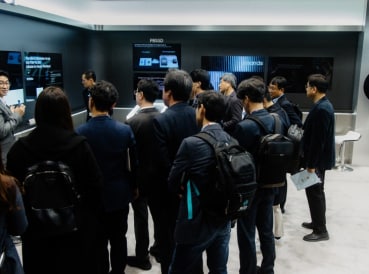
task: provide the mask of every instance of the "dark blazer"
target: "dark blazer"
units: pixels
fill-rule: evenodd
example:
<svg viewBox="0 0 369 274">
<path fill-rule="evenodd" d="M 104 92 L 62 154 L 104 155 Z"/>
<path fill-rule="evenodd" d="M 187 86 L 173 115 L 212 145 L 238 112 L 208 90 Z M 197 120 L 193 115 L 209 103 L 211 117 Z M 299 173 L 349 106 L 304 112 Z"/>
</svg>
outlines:
<svg viewBox="0 0 369 274">
<path fill-rule="evenodd" d="M 128 164 L 127 152 L 130 152 L 131 160 L 130 158 L 132 168 L 136 166 L 136 144 L 132 129 L 127 125 L 112 119 L 110 116 L 105 115 L 91 118 L 88 122 L 78 127 L 75 132 L 86 137 L 89 144 L 94 154 L 103 175 L 103 190 L 102 194 L 104 208 L 108 212 L 126 208 L 132 198 L 132 189 L 134 185 L 131 174 L 127 168 Z"/>
<path fill-rule="evenodd" d="M 238 141 L 241 146 L 242 146 L 253 155 L 256 160 L 257 149 L 260 141 L 260 137 L 267 133 L 262 132 L 260 127 L 255 121 L 248 119 L 246 115 L 245 119 L 238 123 L 235 128 L 233 135 Z M 270 133 L 274 133 L 274 119 L 269 113 L 266 109 L 262 109 L 253 112 L 247 115 L 253 116 L 257 116 L 263 123 Z"/>
<path fill-rule="evenodd" d="M 158 163 L 156 152 L 157 149 L 155 139 L 153 121 L 156 116 L 159 115 L 159 111 L 154 107 L 140 109 L 139 112 L 125 122 L 132 128 L 136 141 L 137 152 L 138 160 L 137 177 L 137 182 L 139 189 L 139 193 L 144 195 L 148 192 L 155 191 L 155 187 L 151 184 L 155 179 L 157 177 Z"/>
<path fill-rule="evenodd" d="M 184 139 L 179 149 L 170 172 L 168 180 L 170 190 L 175 193 L 181 192 L 180 188 L 183 173 L 186 172 L 188 178 L 198 187 L 200 194 L 207 190 L 207 186 L 211 180 L 211 174 L 209 174 L 209 167 L 214 164 L 215 159 L 213 149 L 210 145 L 203 140 L 199 138 L 191 136 Z M 175 236 L 176 242 L 189 244 L 202 241 L 201 236 L 208 237 L 212 230 L 220 224 L 214 224 L 209 220 L 203 217 L 200 204 L 194 200 L 193 207 L 193 220 L 188 220 L 187 201 L 187 193 L 185 192 L 180 204 L 175 232 Z M 209 133 L 220 142 L 225 142 L 230 140 L 230 136 L 221 128 L 220 124 L 212 124 L 205 127 L 203 131 Z M 183 188 L 186 189 L 186 184 Z"/>
<path fill-rule="evenodd" d="M 286 112 L 290 120 L 291 124 L 296 124 L 300 127 L 302 127 L 302 122 L 294 110 L 292 103 L 288 100 L 285 94 L 283 94 L 283 95 L 279 97 L 276 103 L 278 103 Z"/>
<path fill-rule="evenodd" d="M 195 110 L 193 107 L 189 106 L 187 102 L 181 102 L 173 105 L 164 112 L 154 118 L 154 131 L 155 137 L 158 147 L 157 160 L 160 165 L 160 171 L 162 179 L 166 182 L 170 169 L 182 140 L 187 137 L 196 134 L 199 130 L 198 125 L 197 127 Z"/>
<path fill-rule="evenodd" d="M 223 125 L 223 129 L 230 134 L 232 134 L 236 124 L 242 120 L 242 115 L 243 105 L 241 100 L 237 98 L 236 92 L 234 90 L 229 96 L 225 96 L 226 104 L 226 108 L 224 117 L 222 125 Z"/>
<path fill-rule="evenodd" d="M 335 164 L 335 119 L 333 106 L 327 98 L 325 97 L 316 102 L 310 111 L 303 125 L 304 132 L 302 140 L 305 166 L 307 168 L 319 168 L 323 170 L 330 170 Z"/>
<path fill-rule="evenodd" d="M 274 104 L 267 108 L 267 111 L 270 113 L 275 113 L 279 115 L 282 125 L 282 132 L 285 136 L 287 132 L 289 127 L 290 127 L 291 123 L 286 111 L 282 108 L 281 108 L 279 104 Z"/>
</svg>

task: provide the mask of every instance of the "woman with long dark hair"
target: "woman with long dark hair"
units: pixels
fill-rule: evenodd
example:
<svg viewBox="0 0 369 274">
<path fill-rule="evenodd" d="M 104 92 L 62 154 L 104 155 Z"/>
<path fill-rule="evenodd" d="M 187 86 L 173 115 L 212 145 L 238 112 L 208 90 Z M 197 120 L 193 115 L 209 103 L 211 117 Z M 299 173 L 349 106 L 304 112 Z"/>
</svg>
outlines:
<svg viewBox="0 0 369 274">
<path fill-rule="evenodd" d="M 8 154 L 7 168 L 19 181 L 23 182 L 28 168 L 38 163 L 46 161 L 62 162 L 68 166 L 74 175 L 77 190 L 81 196 L 81 201 L 79 205 L 79 226 L 77 231 L 65 234 L 49 236 L 41 235 L 31 217 L 31 208 L 27 199 L 27 193 L 23 196 L 26 210 L 30 225 L 22 237 L 22 245 L 23 265 L 26 273 L 48 274 L 67 273 L 99 273 L 96 247 L 95 246 L 99 211 L 101 206 L 101 190 L 102 184 L 100 172 L 93 154 L 85 138 L 78 135 L 74 132 L 70 106 L 67 96 L 60 87 L 50 86 L 42 91 L 36 101 L 35 112 L 36 128 L 28 135 L 19 139 L 13 146 Z"/>
</svg>

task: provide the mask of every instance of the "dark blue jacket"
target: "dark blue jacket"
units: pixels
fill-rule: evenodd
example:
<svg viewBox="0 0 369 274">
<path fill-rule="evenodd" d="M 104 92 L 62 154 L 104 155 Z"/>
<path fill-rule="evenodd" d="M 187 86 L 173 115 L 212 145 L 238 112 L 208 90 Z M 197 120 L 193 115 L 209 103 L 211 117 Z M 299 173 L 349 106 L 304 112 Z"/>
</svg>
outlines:
<svg viewBox="0 0 369 274">
<path fill-rule="evenodd" d="M 267 111 L 270 113 L 275 113 L 279 115 L 281 121 L 282 127 L 282 134 L 286 135 L 290 126 L 291 125 L 290 120 L 285 110 L 278 104 L 274 104 L 267 108 Z"/>
<path fill-rule="evenodd" d="M 192 136 L 184 139 L 181 144 L 171 169 L 168 180 L 170 192 L 181 193 L 181 185 L 186 190 L 186 182 L 182 182 L 182 176 L 185 172 L 188 178 L 196 185 L 199 190 L 200 194 L 206 191 L 210 176 L 209 171 L 209 167 L 213 165 L 215 161 L 215 157 L 213 149 L 210 145 L 203 140 L 197 137 Z M 220 225 L 226 225 L 226 221 L 224 224 L 215 224 L 203 216 L 199 202 L 194 196 L 193 203 L 193 219 L 188 221 L 187 197 L 187 193 L 185 190 L 180 204 L 175 232 L 175 240 L 179 243 L 199 243 L 205 237 Z M 202 130 L 209 133 L 220 142 L 230 141 L 230 136 L 224 131 L 220 125 L 216 123 L 207 126 Z"/>
<path fill-rule="evenodd" d="M 319 168 L 323 170 L 330 170 L 335 164 L 335 119 L 333 106 L 327 98 L 325 97 L 316 102 L 310 111 L 303 125 L 304 132 L 302 140 L 303 146 L 305 168 Z"/>
<path fill-rule="evenodd" d="M 127 169 L 127 151 L 130 150 L 132 168 L 135 167 L 136 160 L 135 156 L 136 144 L 132 129 L 127 125 L 114 120 L 108 116 L 98 116 L 92 118 L 86 123 L 77 128 L 76 132 L 86 137 L 89 144 L 94 154 L 103 176 L 103 204 L 106 211 L 111 211 L 126 208 L 132 197 L 132 188 L 134 188 L 134 183 L 132 180 L 132 176 Z"/>
<path fill-rule="evenodd" d="M 161 176 L 164 182 L 167 182 L 167 178 L 171 167 L 179 147 L 184 138 L 196 134 L 199 130 L 196 121 L 195 109 L 193 107 L 189 106 L 187 102 L 179 102 L 167 108 L 165 112 L 158 115 L 154 118 L 154 129 L 155 137 L 158 147 L 157 156 L 157 160 L 160 165 L 160 170 Z"/>
<path fill-rule="evenodd" d="M 286 112 L 290 120 L 291 124 L 296 124 L 300 127 L 302 127 L 302 122 L 301 120 L 296 113 L 291 102 L 288 100 L 285 94 L 283 94 L 283 95 L 279 97 L 276 103 L 278 103 Z"/>
<path fill-rule="evenodd" d="M 255 121 L 246 118 L 236 125 L 233 135 L 238 141 L 241 146 L 242 146 L 253 155 L 255 160 L 257 155 L 257 151 L 260 141 L 260 137 L 266 134 L 266 133 L 262 131 L 260 127 Z M 261 109 L 248 114 L 251 116 L 257 116 L 263 123 L 270 133 L 274 133 L 274 119 L 269 112 L 265 109 Z"/>
</svg>

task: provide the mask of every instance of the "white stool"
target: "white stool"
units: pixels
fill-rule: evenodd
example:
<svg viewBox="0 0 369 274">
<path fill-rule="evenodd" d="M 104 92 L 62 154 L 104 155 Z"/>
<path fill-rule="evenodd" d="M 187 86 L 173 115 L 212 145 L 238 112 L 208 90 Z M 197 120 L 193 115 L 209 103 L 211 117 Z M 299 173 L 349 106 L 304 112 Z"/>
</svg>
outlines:
<svg viewBox="0 0 369 274">
<path fill-rule="evenodd" d="M 340 163 L 336 168 L 337 170 L 342 171 L 353 171 L 353 168 L 350 167 L 345 164 L 345 154 L 344 156 L 345 150 L 345 146 L 346 142 L 350 142 L 357 141 L 361 138 L 361 134 L 357 132 L 353 131 L 348 131 L 345 135 L 341 135 L 335 136 L 335 144 L 340 146 L 339 147 L 339 151 Z"/>
</svg>

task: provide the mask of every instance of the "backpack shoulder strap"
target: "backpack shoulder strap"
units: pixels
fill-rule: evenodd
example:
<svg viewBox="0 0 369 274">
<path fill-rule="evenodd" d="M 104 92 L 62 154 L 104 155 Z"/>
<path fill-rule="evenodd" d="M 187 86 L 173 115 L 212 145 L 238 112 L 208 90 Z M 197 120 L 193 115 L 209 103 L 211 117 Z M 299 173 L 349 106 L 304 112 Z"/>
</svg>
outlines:
<svg viewBox="0 0 369 274">
<path fill-rule="evenodd" d="M 281 120 L 278 114 L 276 113 L 270 113 L 273 117 L 275 122 L 274 133 L 277 133 L 282 134 L 282 127 Z"/>
<path fill-rule="evenodd" d="M 281 133 L 282 131 L 282 127 L 280 118 L 278 114 L 274 113 L 270 113 L 273 117 L 275 122 L 274 131 L 274 133 Z M 264 133 L 268 134 L 268 131 L 263 122 L 256 116 L 255 116 L 249 115 L 251 116 L 247 116 L 246 119 L 249 119 L 254 121 L 263 129 Z"/>
<path fill-rule="evenodd" d="M 215 149 L 217 141 L 214 137 L 209 134 L 210 133 L 205 132 L 201 131 L 203 132 L 200 132 L 195 135 L 194 136 L 199 138 L 203 140 L 209 144 Z"/>
<path fill-rule="evenodd" d="M 259 126 L 264 132 L 266 135 L 268 132 L 268 131 L 264 124 L 257 116 L 249 115 L 245 118 L 247 119 L 254 120 L 252 121 L 256 122 Z"/>
</svg>

